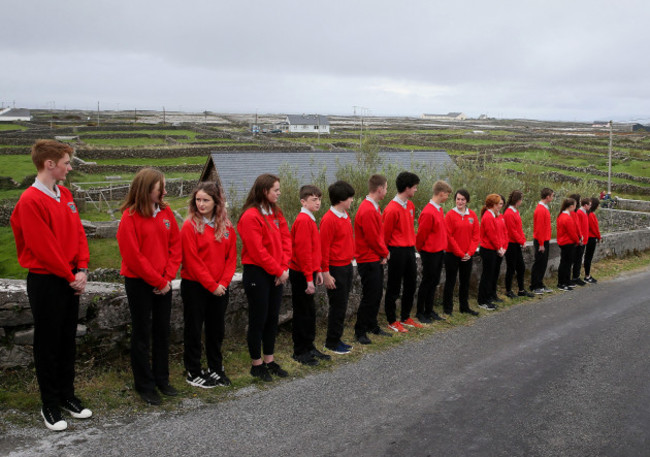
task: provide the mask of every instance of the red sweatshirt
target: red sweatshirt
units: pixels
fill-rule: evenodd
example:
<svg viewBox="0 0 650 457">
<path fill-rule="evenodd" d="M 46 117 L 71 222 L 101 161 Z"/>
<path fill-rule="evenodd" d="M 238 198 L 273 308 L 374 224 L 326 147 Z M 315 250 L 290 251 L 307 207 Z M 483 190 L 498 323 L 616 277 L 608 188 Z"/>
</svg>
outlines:
<svg viewBox="0 0 650 457">
<path fill-rule="evenodd" d="M 508 235 L 508 242 L 513 243 L 519 244 L 523 246 L 527 240 L 523 231 L 523 227 L 520 214 L 517 210 L 512 210 L 514 209 L 510 207 L 506 209 L 503 215 L 506 224 Z"/>
<path fill-rule="evenodd" d="M 175 278 L 182 259 L 182 249 L 178 226 L 175 218 L 171 209 L 167 206 L 154 217 L 144 217 L 135 211 L 130 215 L 128 209 L 124 211 L 117 232 L 117 240 L 122 259 L 120 274 L 126 277 L 142 279 L 150 285 L 161 290 L 167 283 Z"/>
<path fill-rule="evenodd" d="M 237 252 L 236 246 L 237 242 L 234 228 L 230 226 L 224 236 L 218 242 L 215 238 L 214 229 L 206 224 L 203 233 L 198 233 L 195 224 L 192 220 L 186 220 L 181 228 L 182 250 L 182 259 L 181 278 L 198 282 L 206 289 L 213 293 L 217 290 L 218 286 L 228 287 L 236 270 Z"/>
<path fill-rule="evenodd" d="M 534 212 L 533 223 L 534 229 L 533 238 L 538 241 L 539 245 L 543 245 L 545 241 L 550 241 L 552 232 L 550 211 L 541 203 L 539 203 Z"/>
<path fill-rule="evenodd" d="M 556 221 L 557 237 L 557 243 L 559 246 L 563 246 L 571 244 L 579 244 L 580 239 L 576 225 L 572 216 L 564 212 L 562 212 L 558 217 Z"/>
<path fill-rule="evenodd" d="M 280 277 L 287 270 L 291 256 L 291 237 L 286 220 L 279 210 L 276 214 L 262 215 L 260 208 L 248 208 L 241 217 L 237 225 L 237 229 L 243 245 L 241 255 L 242 264 L 248 264 L 257 265 L 273 276 Z"/>
<path fill-rule="evenodd" d="M 455 208 L 448 212 L 445 218 L 445 224 L 447 229 L 448 239 L 448 244 L 447 251 L 452 252 L 455 256 L 463 258 L 466 254 L 473 256 L 478 248 L 480 237 L 479 221 L 476 215 L 473 211 L 468 209 L 466 214 L 462 217 Z"/>
<path fill-rule="evenodd" d="M 289 265 L 293 270 L 302 272 L 308 282 L 313 281 L 313 273 L 321 270 L 321 246 L 320 237 L 317 224 L 307 213 L 301 212 L 296 218 L 291 228 L 292 250 L 292 257 Z"/>
<path fill-rule="evenodd" d="M 575 225 L 576 231 L 580 240 L 582 239 L 581 226 L 578 215 L 576 211 L 571 211 L 570 215 Z"/>
<path fill-rule="evenodd" d="M 480 227 L 480 242 L 481 246 L 487 249 L 496 250 L 500 249 L 503 245 L 502 232 L 496 219 L 490 210 L 486 210 L 482 217 Z"/>
<path fill-rule="evenodd" d="M 28 188 L 21 196 L 10 218 L 10 222 L 15 238 L 18 260 L 21 266 L 33 273 L 55 275 L 73 283 L 75 279 L 72 269 L 88 268 L 89 254 L 86 236 L 70 191 L 59 185 L 60 195 L 60 202 L 34 187 Z"/>
<path fill-rule="evenodd" d="M 580 208 L 576 213 L 579 226 L 579 232 L 582 238 L 583 245 L 587 243 L 589 235 L 589 220 L 587 212 Z"/>
<path fill-rule="evenodd" d="M 383 218 L 384 241 L 387 246 L 398 247 L 408 247 L 415 246 L 416 242 L 414 224 L 414 218 L 415 208 L 413 203 L 409 200 L 405 209 L 393 199 L 387 206 L 384 211 Z"/>
<path fill-rule="evenodd" d="M 448 243 L 447 238 L 447 231 L 442 206 L 438 210 L 430 201 L 424 208 L 421 213 L 418 220 L 418 230 L 416 238 L 416 250 L 432 253 L 443 251 L 447 248 Z"/>
<path fill-rule="evenodd" d="M 375 262 L 387 257 L 389 252 L 384 241 L 382 216 L 380 210 L 375 208 L 372 202 L 364 199 L 357 211 L 354 222 L 355 256 L 357 263 L 362 263 Z"/>
<path fill-rule="evenodd" d="M 506 225 L 505 220 L 502 214 L 497 215 L 496 223 L 499 231 L 500 237 L 501 247 L 507 250 L 508 246 L 508 230 Z"/>
<path fill-rule="evenodd" d="M 330 209 L 325 214 L 321 220 L 320 229 L 322 258 L 321 259 L 321 268 L 322 272 L 329 272 L 329 266 L 344 266 L 350 264 L 354 257 L 354 240 L 352 224 L 350 217 L 339 217 Z"/>
<path fill-rule="evenodd" d="M 599 241 L 602 237 L 599 229 L 599 223 L 597 217 L 594 212 L 590 212 L 588 215 L 589 229 L 589 238 L 597 238 Z"/>
</svg>

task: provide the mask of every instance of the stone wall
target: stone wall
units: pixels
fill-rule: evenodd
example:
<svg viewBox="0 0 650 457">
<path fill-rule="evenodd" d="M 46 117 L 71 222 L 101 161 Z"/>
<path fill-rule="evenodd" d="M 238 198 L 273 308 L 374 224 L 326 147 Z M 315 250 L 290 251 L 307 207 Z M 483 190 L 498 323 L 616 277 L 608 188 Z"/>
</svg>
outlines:
<svg viewBox="0 0 650 457">
<path fill-rule="evenodd" d="M 650 228 L 650 213 L 617 209 L 599 208 L 596 213 L 599 220 L 599 225 L 601 232 L 616 232 L 633 230 Z"/>
<path fill-rule="evenodd" d="M 127 348 L 130 322 L 128 306 L 122 283 L 91 282 L 81 300 L 78 333 L 79 358 L 82 360 L 119 354 Z M 32 361 L 33 320 L 25 290 L 25 280 L 0 280 L 0 367 L 28 366 Z M 595 253 L 595 261 L 610 256 L 623 257 L 632 253 L 650 249 L 650 229 L 605 234 Z M 247 306 L 240 275 L 236 274 L 230 289 L 230 301 L 226 315 L 226 325 L 227 337 L 243 341 L 247 324 Z M 183 330 L 182 305 L 179 290 L 179 281 L 173 281 L 173 303 L 171 325 L 173 342 L 181 343 Z M 353 286 L 347 315 L 352 318 L 359 304 L 360 283 L 358 276 L 355 272 Z M 286 323 L 292 319 L 290 288 L 286 285 L 280 315 L 280 323 Z M 327 299 L 324 289 L 320 287 L 316 297 L 318 319 L 325 319 L 327 312 Z M 548 274 L 557 270 L 559 262 L 559 249 L 552 240 L 550 253 Z M 526 265 L 529 270 L 534 256 L 532 244 L 528 243 L 524 251 Z M 472 280 L 475 285 L 481 270 L 481 262 L 477 255 Z"/>
<path fill-rule="evenodd" d="M 646 212 L 650 212 L 650 201 L 646 200 L 636 200 L 617 198 L 617 208 L 621 210 L 638 211 Z"/>
</svg>

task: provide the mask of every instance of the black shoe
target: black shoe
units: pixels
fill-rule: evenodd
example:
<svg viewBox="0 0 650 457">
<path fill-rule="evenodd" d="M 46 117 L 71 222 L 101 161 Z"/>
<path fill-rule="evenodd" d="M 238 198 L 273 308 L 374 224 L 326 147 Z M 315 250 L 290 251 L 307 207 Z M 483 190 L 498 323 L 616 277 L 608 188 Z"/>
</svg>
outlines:
<svg viewBox="0 0 650 457">
<path fill-rule="evenodd" d="M 328 361 L 331 360 L 331 356 L 323 353 L 318 350 L 314 348 L 309 353 L 316 359 Z"/>
<path fill-rule="evenodd" d="M 375 335 L 383 336 L 388 337 L 392 337 L 393 335 L 385 331 L 378 326 L 373 329 L 369 332 Z"/>
<path fill-rule="evenodd" d="M 492 303 L 502 303 L 503 301 L 504 300 L 498 297 L 499 296 L 495 296 L 491 299 Z"/>
<path fill-rule="evenodd" d="M 360 344 L 367 345 L 372 343 L 372 342 L 366 334 L 361 334 L 363 335 L 359 335 L 355 336 L 356 342 L 357 340 Z"/>
<path fill-rule="evenodd" d="M 506 296 L 511 299 L 513 299 L 517 297 L 517 295 L 511 290 L 510 290 L 506 292 Z"/>
<path fill-rule="evenodd" d="M 583 286 L 585 286 L 587 283 L 580 278 L 575 278 L 577 279 L 573 279 L 572 282 L 574 285 Z"/>
<path fill-rule="evenodd" d="M 309 366 L 315 366 L 319 364 L 319 361 L 309 352 L 304 353 L 299 355 L 293 354 L 292 357 L 294 360 L 304 365 Z"/>
<path fill-rule="evenodd" d="M 178 395 L 178 391 L 172 385 L 168 384 L 164 385 L 161 385 L 157 386 L 159 391 L 164 395 L 169 396 L 176 396 Z"/>
<path fill-rule="evenodd" d="M 92 416 L 92 411 L 82 405 L 80 400 L 76 397 L 71 397 L 63 402 L 60 408 L 66 411 L 72 415 L 72 417 L 79 419 L 84 419 L 88 418 Z"/>
<path fill-rule="evenodd" d="M 489 302 L 488 303 L 480 304 L 479 305 L 480 308 L 492 311 L 496 310 L 497 306 L 493 303 Z"/>
<path fill-rule="evenodd" d="M 257 366 L 253 365 L 251 368 L 250 373 L 253 377 L 255 377 L 265 382 L 271 382 L 272 378 L 269 372 L 268 368 L 266 364 L 262 364 Z"/>
<path fill-rule="evenodd" d="M 201 388 L 208 389 L 216 387 L 216 382 L 205 372 L 202 369 L 199 374 L 193 374 L 188 372 L 185 379 L 188 384 L 192 386 Z"/>
<path fill-rule="evenodd" d="M 535 294 L 531 292 L 529 292 L 525 290 L 520 290 L 517 295 L 520 297 L 528 297 L 530 298 L 535 297 Z"/>
<path fill-rule="evenodd" d="M 589 277 L 585 277 L 584 280 L 587 283 L 593 284 L 597 283 L 597 280 L 591 276 L 587 276 Z"/>
<path fill-rule="evenodd" d="M 476 311 L 471 309 L 472 308 L 466 308 L 468 309 L 464 309 L 460 310 L 460 312 L 465 314 L 469 314 L 473 316 L 477 316 L 480 314 Z"/>
<path fill-rule="evenodd" d="M 57 407 L 49 407 L 43 406 L 41 410 L 41 415 L 47 428 L 53 431 L 64 431 L 67 427 L 67 423 L 62 417 L 61 410 Z"/>
<path fill-rule="evenodd" d="M 433 322 L 429 317 L 429 316 L 421 314 L 416 314 L 416 317 L 420 323 L 425 324 L 429 324 Z"/>
<path fill-rule="evenodd" d="M 151 405 L 157 406 L 162 404 L 162 400 L 159 394 L 154 390 L 155 391 L 138 392 L 138 393 L 143 401 L 148 404 Z"/>
<path fill-rule="evenodd" d="M 439 315 L 435 312 L 431 312 L 427 317 L 432 321 L 442 321 L 446 320 L 446 318 Z"/>
<path fill-rule="evenodd" d="M 222 367 L 222 370 L 217 370 L 207 369 L 206 375 L 214 382 L 216 386 L 226 387 L 231 385 L 231 381 L 226 375 Z"/>
<path fill-rule="evenodd" d="M 562 291 L 570 291 L 573 289 L 566 285 L 562 285 L 558 284 L 557 288 Z"/>
<path fill-rule="evenodd" d="M 279 377 L 284 378 L 288 376 L 288 373 L 284 370 L 274 361 L 271 362 L 266 364 L 267 368 L 270 373 Z"/>
</svg>

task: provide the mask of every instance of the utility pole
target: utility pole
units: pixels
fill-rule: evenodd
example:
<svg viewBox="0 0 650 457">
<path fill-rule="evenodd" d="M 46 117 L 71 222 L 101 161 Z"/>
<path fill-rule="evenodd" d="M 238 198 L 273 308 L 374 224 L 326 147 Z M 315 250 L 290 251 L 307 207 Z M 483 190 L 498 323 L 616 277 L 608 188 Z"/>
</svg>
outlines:
<svg viewBox="0 0 650 457">
<path fill-rule="evenodd" d="M 609 134 L 610 132 L 609 138 L 608 171 L 608 193 L 611 193 L 611 184 L 612 162 L 612 152 L 613 122 L 614 121 L 610 120 L 609 125 Z"/>
<path fill-rule="evenodd" d="M 134 108 L 134 126 L 137 122 L 137 108 Z"/>
<path fill-rule="evenodd" d="M 99 127 L 100 123 L 100 103 L 98 100 L 97 105 L 97 127 Z"/>
<path fill-rule="evenodd" d="M 317 114 L 318 128 L 318 144 L 320 147 L 320 116 L 321 115 Z"/>
<path fill-rule="evenodd" d="M 163 105 L 162 109 L 163 107 L 163 126 L 166 125 L 166 115 L 165 108 Z"/>
</svg>

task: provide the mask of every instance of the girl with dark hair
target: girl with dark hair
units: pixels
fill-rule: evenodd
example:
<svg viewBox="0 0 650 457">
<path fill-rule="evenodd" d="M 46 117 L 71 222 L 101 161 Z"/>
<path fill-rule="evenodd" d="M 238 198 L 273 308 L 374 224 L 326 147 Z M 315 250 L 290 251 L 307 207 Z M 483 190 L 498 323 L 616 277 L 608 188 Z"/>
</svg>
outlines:
<svg viewBox="0 0 650 457">
<path fill-rule="evenodd" d="M 184 363 L 187 373 L 186 382 L 194 387 L 209 388 L 231 385 L 225 373 L 221 351 L 225 328 L 224 319 L 229 297 L 228 287 L 235 272 L 237 255 L 235 230 L 227 214 L 225 198 L 215 183 L 203 182 L 196 187 L 189 201 L 188 216 L 181 230 L 182 247 L 181 292 L 184 309 Z M 205 347 L 208 367 L 205 371 L 201 366 L 201 355 L 202 349 L 201 336 L 205 327 Z"/>
<path fill-rule="evenodd" d="M 501 212 L 505 204 L 505 200 L 504 196 L 499 194 L 501 202 L 497 212 L 496 222 L 500 234 L 501 246 L 500 246 L 503 250 L 503 254 L 498 254 L 496 258 L 495 268 L 494 268 L 492 284 L 493 289 L 492 294 L 492 301 L 495 303 L 500 303 L 504 301 L 498 297 L 497 290 L 498 280 L 503 260 L 507 252 L 508 244 L 508 232 L 505 221 Z"/>
<path fill-rule="evenodd" d="M 455 195 L 456 206 L 446 214 L 445 219 L 448 245 L 445 254 L 445 267 L 446 275 L 443 296 L 443 309 L 445 314 L 451 315 L 453 310 L 453 295 L 457 273 L 459 280 L 459 306 L 460 312 L 475 315 L 479 313 L 469 308 L 469 284 L 472 267 L 472 259 L 478 247 L 480 238 L 479 227 L 479 221 L 475 213 L 466 206 L 470 200 L 470 193 L 464 189 L 458 189 Z"/>
<path fill-rule="evenodd" d="M 526 242 L 526 238 L 523 229 L 521 217 L 518 210 L 523 200 L 523 193 L 518 190 L 514 190 L 509 195 L 503 217 L 506 224 L 508 235 L 508 247 L 505 255 L 507 267 L 505 277 L 506 295 L 510 298 L 515 298 L 516 296 L 533 297 L 534 294 L 525 290 L 524 282 L 525 266 L 522 250 Z M 516 272 L 518 287 L 519 290 L 517 296 L 512 290 L 512 280 Z"/>
<path fill-rule="evenodd" d="M 280 180 L 276 175 L 264 174 L 257 177 L 244 204 L 237 228 L 242 241 L 243 286 L 249 303 L 249 323 L 247 337 L 249 353 L 252 360 L 251 375 L 267 382 L 272 380 L 271 374 L 281 377 L 289 376 L 274 360 L 274 351 L 283 286 L 289 277 L 288 267 L 291 256 L 291 238 L 287 223 L 277 203 L 280 196 Z"/>
<path fill-rule="evenodd" d="M 573 289 L 571 282 L 571 267 L 573 260 L 575 248 L 580 242 L 580 238 L 574 221 L 571 214 L 575 209 L 576 205 L 576 201 L 571 198 L 566 198 L 562 204 L 561 209 L 556 221 L 557 239 L 557 243 L 561 251 L 560 263 L 558 269 L 558 289 L 566 291 Z"/>
<path fill-rule="evenodd" d="M 506 253 L 503 247 L 502 233 L 497 222 L 498 214 L 503 205 L 503 199 L 497 194 L 491 194 L 486 197 L 485 204 L 481 211 L 480 240 L 481 247 L 479 252 L 482 260 L 482 272 L 479 284 L 478 297 L 479 307 L 489 310 L 495 310 L 496 306 L 493 301 L 494 285 L 494 272 L 497 262 L 497 257 L 502 256 Z"/>
<path fill-rule="evenodd" d="M 598 281 L 590 275 L 590 271 L 593 258 L 597 243 L 602 239 L 599 228 L 599 223 L 595 213 L 599 205 L 599 199 L 592 197 L 591 200 L 591 207 L 588 214 L 589 229 L 589 233 L 587 245 L 585 251 L 584 265 L 585 273 L 584 281 L 588 283 L 595 283 Z"/>
<path fill-rule="evenodd" d="M 130 308 L 132 329 L 131 342 L 131 360 L 136 390 L 146 403 L 158 406 L 162 401 L 155 388 L 165 395 L 174 396 L 178 393 L 169 383 L 169 364 L 168 357 L 172 293 L 171 282 L 176 276 L 181 260 L 181 245 L 178 226 L 173 213 L 163 199 L 166 194 L 164 175 L 158 169 L 144 168 L 137 173 L 120 208 L 123 212 L 117 233 L 118 244 L 122 258 L 121 275 L 125 276 L 125 288 Z"/>
</svg>

